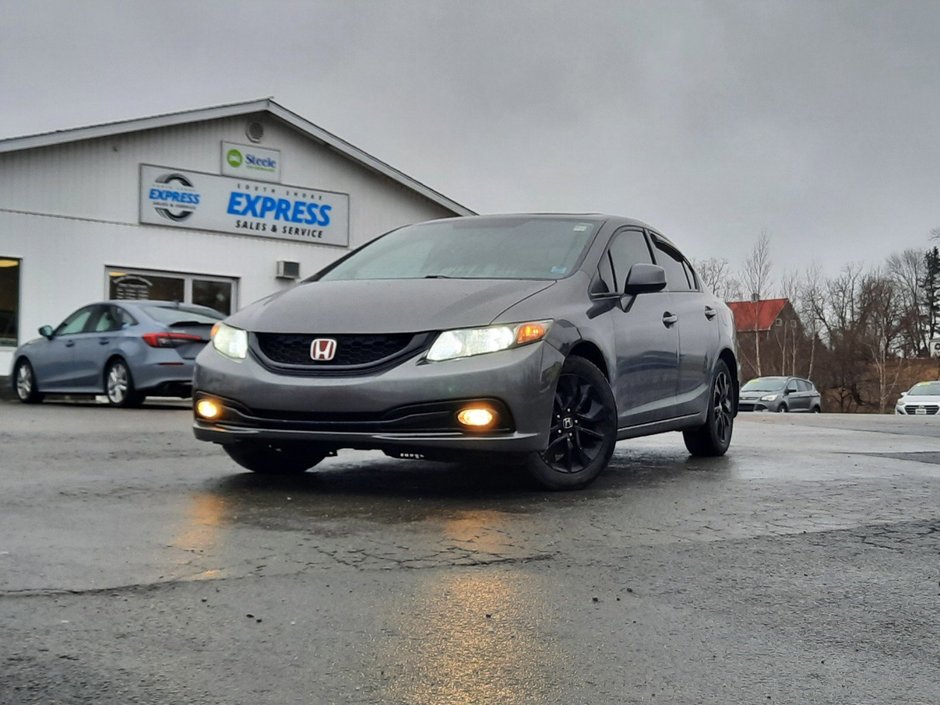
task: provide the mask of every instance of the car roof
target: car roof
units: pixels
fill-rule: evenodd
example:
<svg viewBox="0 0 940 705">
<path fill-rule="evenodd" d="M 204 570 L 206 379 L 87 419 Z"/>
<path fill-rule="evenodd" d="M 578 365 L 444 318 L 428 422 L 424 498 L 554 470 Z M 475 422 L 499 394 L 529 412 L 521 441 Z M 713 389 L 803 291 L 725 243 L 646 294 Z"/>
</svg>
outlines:
<svg viewBox="0 0 940 705">
<path fill-rule="evenodd" d="M 632 225 L 656 230 L 650 226 L 639 220 L 623 216 L 599 213 L 534 212 L 532 213 L 500 213 L 444 218 L 425 222 L 441 222 L 451 220 L 498 220 L 512 219 L 525 220 L 537 219 L 554 220 L 568 220 L 575 219 L 588 221 L 599 225 L 608 222 L 618 225 Z"/>
</svg>

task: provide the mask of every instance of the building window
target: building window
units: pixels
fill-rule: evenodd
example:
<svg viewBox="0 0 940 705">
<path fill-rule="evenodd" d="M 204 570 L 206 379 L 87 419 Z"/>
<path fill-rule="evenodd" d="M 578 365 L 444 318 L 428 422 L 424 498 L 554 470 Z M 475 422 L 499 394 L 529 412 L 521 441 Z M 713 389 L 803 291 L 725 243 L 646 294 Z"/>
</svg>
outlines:
<svg viewBox="0 0 940 705">
<path fill-rule="evenodd" d="M 5 346 L 13 347 L 17 346 L 18 336 L 19 290 L 21 259 L 7 258 L 0 256 L 0 347 Z"/>
<path fill-rule="evenodd" d="M 208 306 L 226 315 L 232 313 L 235 307 L 236 280 L 230 278 L 216 277 L 208 275 L 120 269 L 108 267 L 106 271 L 107 277 L 107 295 L 109 299 L 123 300 L 130 299 L 140 299 L 174 301 Z"/>
</svg>

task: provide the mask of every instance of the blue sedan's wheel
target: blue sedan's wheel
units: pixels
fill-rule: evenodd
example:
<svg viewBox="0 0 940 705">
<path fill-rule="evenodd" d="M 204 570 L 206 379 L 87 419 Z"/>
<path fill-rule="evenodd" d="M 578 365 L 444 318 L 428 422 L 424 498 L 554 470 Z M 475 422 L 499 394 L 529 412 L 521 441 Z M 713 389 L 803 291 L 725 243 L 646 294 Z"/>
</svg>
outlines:
<svg viewBox="0 0 940 705">
<path fill-rule="evenodd" d="M 126 363 L 122 359 L 118 358 L 111 361 L 108 365 L 105 372 L 105 393 L 110 405 L 117 407 L 129 407 L 138 406 L 143 402 L 144 396 L 136 391 L 131 373 Z"/>
<path fill-rule="evenodd" d="M 13 382 L 14 390 L 19 400 L 24 403 L 38 403 L 42 401 L 45 396 L 38 391 L 35 375 L 29 360 L 22 359 L 17 362 L 14 373 Z"/>
<path fill-rule="evenodd" d="M 556 387 L 547 448 L 531 457 L 529 465 L 531 475 L 545 488 L 554 490 L 579 489 L 593 481 L 608 463 L 616 443 L 616 405 L 609 384 L 601 371 L 587 359 L 571 356 L 563 365 Z"/>
<path fill-rule="evenodd" d="M 710 389 L 709 405 L 706 416 L 706 422 L 698 428 L 683 432 L 684 441 L 689 452 L 695 456 L 721 456 L 726 452 L 730 444 L 733 428 L 733 396 L 734 390 L 730 373 L 725 361 L 719 360 L 716 365 Z"/>
</svg>

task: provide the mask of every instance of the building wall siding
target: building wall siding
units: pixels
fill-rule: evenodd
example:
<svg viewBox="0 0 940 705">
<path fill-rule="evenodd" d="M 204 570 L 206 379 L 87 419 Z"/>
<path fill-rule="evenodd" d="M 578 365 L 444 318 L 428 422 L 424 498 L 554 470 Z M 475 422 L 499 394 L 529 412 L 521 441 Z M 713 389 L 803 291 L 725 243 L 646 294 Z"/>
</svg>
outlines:
<svg viewBox="0 0 940 705">
<path fill-rule="evenodd" d="M 0 155 L 0 257 L 22 258 L 19 318 L 19 342 L 31 339 L 40 325 L 55 325 L 78 306 L 107 297 L 105 270 L 108 266 L 232 277 L 238 280 L 236 307 L 241 307 L 290 284 L 274 278 L 277 260 L 299 260 L 302 276 L 310 275 L 346 252 L 349 248 L 302 242 L 139 224 L 139 165 L 143 163 L 217 174 L 221 167 L 221 140 L 247 144 L 244 127 L 252 119 L 263 123 L 266 135 L 259 146 L 281 150 L 282 166 L 281 183 L 350 194 L 350 249 L 400 225 L 453 215 L 443 207 L 294 130 L 268 113 L 187 124 Z M 0 348 L 0 375 L 7 374 L 12 364 L 12 349 Z"/>
</svg>

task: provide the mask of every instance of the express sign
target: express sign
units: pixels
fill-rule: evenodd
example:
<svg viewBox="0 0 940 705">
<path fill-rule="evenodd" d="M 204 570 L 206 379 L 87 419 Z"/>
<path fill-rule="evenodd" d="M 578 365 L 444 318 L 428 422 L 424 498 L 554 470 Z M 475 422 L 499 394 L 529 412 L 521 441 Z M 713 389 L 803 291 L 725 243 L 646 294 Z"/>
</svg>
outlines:
<svg viewBox="0 0 940 705">
<path fill-rule="evenodd" d="M 349 198 L 347 194 L 234 178 L 148 165 L 140 165 L 140 223 L 196 229 L 344 246 L 349 243 Z"/>
</svg>

